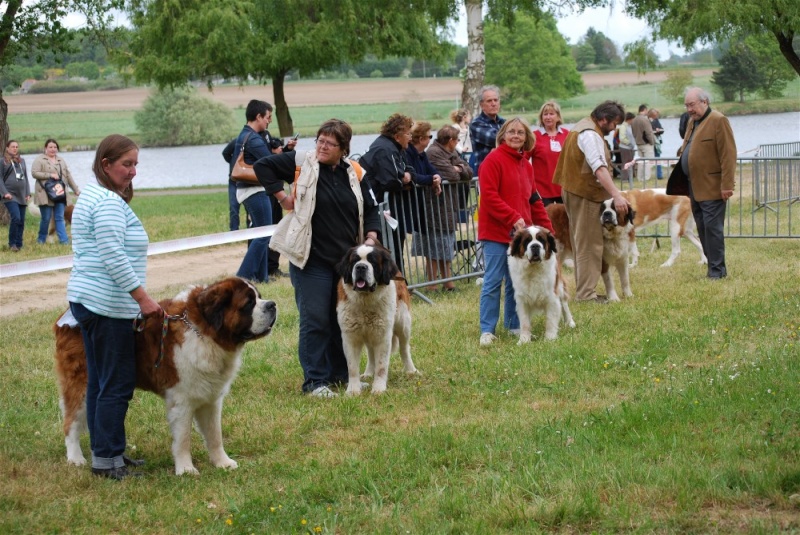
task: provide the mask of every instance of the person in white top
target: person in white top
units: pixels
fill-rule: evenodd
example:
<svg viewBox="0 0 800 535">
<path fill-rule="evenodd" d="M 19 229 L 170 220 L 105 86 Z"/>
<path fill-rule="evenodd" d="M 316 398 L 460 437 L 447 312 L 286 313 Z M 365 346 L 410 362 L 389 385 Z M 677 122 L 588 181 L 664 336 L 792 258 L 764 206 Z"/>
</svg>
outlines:
<svg viewBox="0 0 800 535">
<path fill-rule="evenodd" d="M 97 182 L 86 186 L 75 207 L 72 225 L 74 262 L 67 288 L 70 311 L 80 326 L 84 342 L 88 374 L 86 408 L 92 454 L 92 473 L 97 476 L 120 480 L 134 474 L 128 471 L 128 466 L 140 466 L 144 462 L 126 457 L 125 417 L 136 383 L 135 339 L 131 321 L 139 315 L 145 318 L 162 317 L 163 309 L 145 290 L 146 264 L 148 237 L 141 223 L 128 205 L 133 196 L 132 180 L 135 176 L 139 150 L 136 144 L 125 136 L 114 134 L 103 139 L 97 149 L 93 169 Z"/>
</svg>

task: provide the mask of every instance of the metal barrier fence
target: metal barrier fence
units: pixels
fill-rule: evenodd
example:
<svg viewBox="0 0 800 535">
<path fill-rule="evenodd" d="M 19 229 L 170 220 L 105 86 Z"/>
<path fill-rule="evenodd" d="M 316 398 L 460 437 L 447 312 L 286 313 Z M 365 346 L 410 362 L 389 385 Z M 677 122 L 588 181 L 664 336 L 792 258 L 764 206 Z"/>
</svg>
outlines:
<svg viewBox="0 0 800 535">
<path fill-rule="evenodd" d="M 759 157 L 769 158 L 786 157 L 800 157 L 800 141 L 796 142 L 792 142 L 776 144 L 770 144 L 760 145 L 755 155 Z"/>
<path fill-rule="evenodd" d="M 796 222 L 793 214 L 800 212 L 800 207 L 796 204 L 800 199 L 800 157 L 741 157 L 737 159 L 736 184 L 734 195 L 728 202 L 725 229 L 726 237 L 750 237 L 795 238 L 800 237 L 800 223 Z M 678 162 L 676 158 L 641 158 L 636 160 L 651 165 L 650 179 L 636 177 L 630 180 L 620 180 L 621 189 L 665 188 L 667 180 L 672 169 Z M 669 236 L 666 224 L 650 226 L 637 236 L 648 237 Z M 653 178 L 656 165 L 661 165 L 664 179 L 658 181 Z"/>
<path fill-rule="evenodd" d="M 381 207 L 388 216 L 382 220 L 382 233 L 384 244 L 393 254 L 411 289 L 426 302 L 425 287 L 446 282 L 483 276 L 483 264 L 480 244 L 477 237 L 477 178 L 468 182 L 450 183 L 443 180 L 441 193 L 437 196 L 429 186 L 416 186 L 397 195 L 386 194 Z"/>
</svg>

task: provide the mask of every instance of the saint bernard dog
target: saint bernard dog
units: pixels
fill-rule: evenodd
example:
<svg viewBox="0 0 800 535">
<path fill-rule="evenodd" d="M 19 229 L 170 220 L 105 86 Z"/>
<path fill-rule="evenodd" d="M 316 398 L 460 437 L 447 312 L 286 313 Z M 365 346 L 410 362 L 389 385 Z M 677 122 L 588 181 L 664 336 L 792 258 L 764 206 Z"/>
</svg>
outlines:
<svg viewBox="0 0 800 535">
<path fill-rule="evenodd" d="M 633 222 L 636 216 L 635 211 L 631 208 L 624 217 L 618 212 L 612 198 L 601 203 L 599 221 L 602 227 L 603 241 L 603 250 L 601 274 L 606 288 L 608 300 L 612 302 L 620 301 L 611 276 L 610 267 L 614 267 L 618 272 L 624 296 L 629 297 L 633 296 L 630 285 L 628 259 L 632 249 L 635 245 L 635 230 Z"/>
<path fill-rule="evenodd" d="M 668 222 L 671 241 L 671 255 L 660 267 L 671 267 L 681 252 L 680 240 L 684 235 L 700 252 L 700 264 L 706 264 L 707 260 L 695 231 L 696 227 L 691 211 L 689 197 L 666 194 L 666 190 L 662 188 L 622 191 L 621 193 L 629 202 L 636 213 L 633 224 L 637 231 L 659 222 Z M 557 236 L 558 258 L 566 267 L 572 267 L 574 258 L 569 231 L 569 222 L 564 205 L 554 203 L 545 207 Z M 639 251 L 635 241 L 631 249 L 630 268 L 638 265 Z"/>
<path fill-rule="evenodd" d="M 637 231 L 659 222 L 668 222 L 671 241 L 671 255 L 660 267 L 671 267 L 681 252 L 680 238 L 685 235 L 700 253 L 700 264 L 706 264 L 707 260 L 700 241 L 695 233 L 695 224 L 691 209 L 690 199 L 686 196 L 668 195 L 663 187 L 654 189 L 630 190 L 621 192 L 636 213 L 633 223 Z M 635 267 L 638 263 L 639 251 L 634 241 L 632 249 L 631 267 Z"/>
<path fill-rule="evenodd" d="M 136 335 L 136 387 L 153 392 L 165 399 L 169 424 L 173 438 L 172 449 L 176 474 L 199 474 L 191 459 L 191 432 L 193 419 L 204 439 L 211 463 L 216 467 L 234 469 L 238 464 L 223 451 L 221 417 L 222 404 L 240 367 L 242 351 L 246 343 L 270 334 L 277 317 L 277 308 L 275 302 L 262 299 L 257 289 L 250 282 L 231 276 L 208 286 L 191 286 L 174 298 L 159 301 L 168 319 L 166 334 L 162 343 L 163 322 L 149 318 Z M 86 429 L 86 406 L 87 370 L 82 335 L 77 323 L 68 310 L 54 326 L 56 345 L 55 356 L 68 462 L 75 465 L 84 465 L 86 461 L 80 446 L 80 433 Z"/>
<path fill-rule="evenodd" d="M 374 376 L 371 393 L 376 394 L 386 391 L 391 353 L 399 349 L 406 374 L 418 374 L 411 357 L 410 345 L 411 329 L 410 296 L 407 285 L 388 250 L 380 246 L 359 245 L 350 249 L 338 265 L 338 271 L 341 278 L 338 285 L 337 317 L 341 329 L 344 353 L 346 357 L 349 375 L 347 395 L 357 395 L 361 393 L 360 368 L 362 347 L 366 346 L 368 359 L 364 377 Z"/>
<path fill-rule="evenodd" d="M 569 220 L 564 204 L 558 203 L 551 203 L 545 208 L 556 236 L 555 239 L 557 251 L 556 253 L 559 264 L 569 268 L 574 268 L 574 255 L 571 242 Z"/>
<path fill-rule="evenodd" d="M 518 346 L 531 341 L 531 316 L 537 312 L 543 312 L 545 316 L 545 340 L 553 340 L 557 338 L 560 320 L 572 328 L 576 326 L 568 306 L 568 298 L 564 280 L 562 276 L 560 263 L 557 259 L 555 238 L 546 228 L 531 226 L 516 232 L 508 249 L 508 267 L 514 290 L 517 312 L 520 322 L 520 335 Z"/>
</svg>

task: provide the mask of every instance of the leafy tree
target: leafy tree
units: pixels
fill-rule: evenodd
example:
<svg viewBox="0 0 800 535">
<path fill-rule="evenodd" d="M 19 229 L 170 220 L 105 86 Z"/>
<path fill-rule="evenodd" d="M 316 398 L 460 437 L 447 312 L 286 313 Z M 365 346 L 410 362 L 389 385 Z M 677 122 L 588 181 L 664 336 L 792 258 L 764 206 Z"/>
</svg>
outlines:
<svg viewBox="0 0 800 535">
<path fill-rule="evenodd" d="M 157 92 L 146 99 L 141 110 L 136 112 L 134 116 L 135 123 L 144 143 L 155 146 L 168 146 L 201 145 L 211 143 L 222 143 L 228 141 L 236 128 L 236 122 L 228 107 L 209 98 L 201 96 L 192 88 L 170 89 Z"/>
<path fill-rule="evenodd" d="M 488 79 L 502 87 L 504 98 L 510 100 L 513 107 L 538 108 L 547 98 L 567 98 L 583 93 L 585 89 L 566 41 L 556 28 L 556 22 L 552 15 L 542 14 L 538 17 L 518 13 L 512 31 L 497 21 L 487 24 L 484 30 L 484 34 L 487 57 L 486 75 Z"/>
<path fill-rule="evenodd" d="M 580 71 L 584 71 L 590 65 L 595 64 L 596 58 L 596 50 L 588 43 L 583 43 L 572 47 L 572 54 L 576 62 L 577 68 Z"/>
<path fill-rule="evenodd" d="M 767 33 L 775 39 L 783 56 L 796 73 L 800 74 L 800 47 L 794 46 L 795 36 L 800 33 L 800 3 L 796 0 L 707 0 L 701 3 L 694 0 L 627 0 L 626 11 L 635 16 L 646 20 L 655 31 L 655 37 L 676 40 L 685 48 L 690 49 L 698 43 L 721 42 L 728 38 L 740 35 Z"/>
<path fill-rule="evenodd" d="M 687 69 L 674 69 L 666 73 L 667 77 L 659 92 L 667 99 L 672 102 L 678 103 L 682 103 L 684 95 L 686 89 L 692 86 L 693 80 L 693 76 L 691 71 Z"/>
<path fill-rule="evenodd" d="M 133 67 L 138 80 L 155 82 L 161 87 L 178 87 L 190 80 L 203 80 L 210 85 L 216 77 L 247 79 L 252 77 L 260 81 L 272 80 L 275 109 L 281 135 L 290 135 L 294 129 L 285 94 L 284 84 L 287 73 L 295 69 L 302 76 L 318 71 L 361 60 L 368 51 L 381 58 L 392 55 L 436 59 L 443 58 L 451 48 L 437 32 L 445 26 L 420 9 L 410 9 L 408 4 L 371 0 L 186 0 L 179 2 L 164 0 L 132 0 L 131 19 L 136 32 L 130 48 Z"/>
<path fill-rule="evenodd" d="M 755 34 L 746 36 L 744 42 L 756 56 L 759 74 L 759 87 L 757 91 L 764 99 L 778 98 L 782 96 L 788 83 L 793 80 L 796 76 L 790 65 L 784 59 L 774 41 L 764 34 Z"/>
<path fill-rule="evenodd" d="M 738 93 L 740 103 L 744 101 L 745 95 L 750 92 L 754 92 L 760 87 L 758 58 L 744 42 L 738 42 L 731 45 L 720 60 L 720 69 L 712 74 L 711 82 L 721 89 L 724 101 L 732 101 Z"/>
<path fill-rule="evenodd" d="M 93 61 L 85 61 L 83 62 L 78 62 L 68 63 L 65 67 L 66 74 L 70 77 L 76 77 L 85 78 L 89 80 L 97 80 L 100 76 L 100 67 Z"/>
<path fill-rule="evenodd" d="M 635 64 L 637 68 L 637 72 L 640 74 L 646 73 L 648 69 L 654 69 L 658 64 L 658 57 L 655 52 L 651 43 L 644 39 L 629 43 L 624 45 L 623 49 L 626 56 L 625 58 L 626 62 Z"/>
<path fill-rule="evenodd" d="M 591 26 L 587 31 L 586 35 L 579 41 L 579 44 L 587 44 L 591 46 L 595 53 L 594 63 L 601 65 L 610 65 L 614 63 L 619 63 L 620 59 L 614 42 L 602 33 L 597 31 Z"/>
</svg>

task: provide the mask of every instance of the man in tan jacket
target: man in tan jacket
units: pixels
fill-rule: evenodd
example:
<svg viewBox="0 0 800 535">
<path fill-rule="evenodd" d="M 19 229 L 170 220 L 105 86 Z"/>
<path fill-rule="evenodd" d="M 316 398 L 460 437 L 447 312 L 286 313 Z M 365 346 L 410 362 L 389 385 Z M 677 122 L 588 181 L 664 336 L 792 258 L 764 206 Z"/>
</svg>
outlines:
<svg viewBox="0 0 800 535">
<path fill-rule="evenodd" d="M 575 256 L 576 300 L 605 303 L 607 298 L 597 295 L 595 288 L 601 275 L 603 247 L 603 235 L 600 223 L 601 203 L 611 197 L 624 216 L 629 209 L 629 204 L 615 185 L 609 169 L 610 153 L 607 144 L 603 138 L 624 120 L 625 112 L 621 105 L 613 101 L 606 101 L 595 107 L 590 116 L 579 121 L 568 134 L 554 174 L 553 182 L 562 186 L 562 195 L 569 220 L 571 239 Z"/>
<path fill-rule="evenodd" d="M 685 106 L 689 115 L 689 122 L 682 146 L 678 152 L 680 160 L 671 173 L 667 186 L 667 194 L 690 196 L 693 214 L 704 251 L 708 259 L 707 278 L 716 280 L 727 276 L 725 260 L 724 227 L 727 200 L 734 194 L 737 151 L 730 123 L 724 115 L 710 108 L 710 95 L 702 89 L 697 87 L 686 90 Z"/>
</svg>

